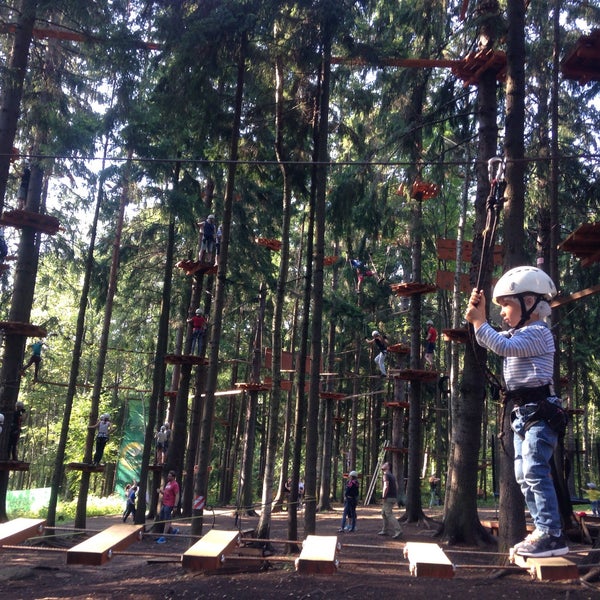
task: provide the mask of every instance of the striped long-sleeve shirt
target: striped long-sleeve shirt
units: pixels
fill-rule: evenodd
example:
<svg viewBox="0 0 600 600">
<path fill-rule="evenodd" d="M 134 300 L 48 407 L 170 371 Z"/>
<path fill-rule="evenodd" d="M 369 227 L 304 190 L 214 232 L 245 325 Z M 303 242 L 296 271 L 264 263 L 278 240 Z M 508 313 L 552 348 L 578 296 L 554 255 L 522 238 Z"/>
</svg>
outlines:
<svg viewBox="0 0 600 600">
<path fill-rule="evenodd" d="M 555 343 L 552 334 L 545 322 L 537 321 L 522 328 L 499 332 L 493 329 L 488 323 L 484 323 L 476 332 L 476 338 L 478 343 L 504 358 L 503 365 L 503 372 L 506 388 L 510 391 L 526 387 L 535 387 L 552 384 L 553 378 Z"/>
</svg>

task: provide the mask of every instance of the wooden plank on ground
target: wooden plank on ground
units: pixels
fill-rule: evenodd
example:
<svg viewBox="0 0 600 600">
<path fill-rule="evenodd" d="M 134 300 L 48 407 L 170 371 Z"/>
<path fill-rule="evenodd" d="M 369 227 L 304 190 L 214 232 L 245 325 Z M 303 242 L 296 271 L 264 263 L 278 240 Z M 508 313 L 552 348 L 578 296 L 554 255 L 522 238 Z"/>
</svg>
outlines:
<svg viewBox="0 0 600 600">
<path fill-rule="evenodd" d="M 296 570 L 302 574 L 332 574 L 336 572 L 338 565 L 337 552 L 339 548 L 337 536 L 325 536 L 309 535 L 303 542 L 301 554 L 295 561 Z"/>
<path fill-rule="evenodd" d="M 408 559 L 410 572 L 413 576 L 420 577 L 454 578 L 454 566 L 450 560 L 439 545 L 431 543 L 407 542 L 404 549 L 404 556 Z"/>
<path fill-rule="evenodd" d="M 130 525 L 122 523 L 114 525 L 105 530 L 100 532 L 88 539 L 67 550 L 67 564 L 76 564 L 92 566 L 99 566 L 104 564 L 112 558 L 114 552 L 125 549 L 135 542 L 141 540 L 143 525 Z"/>
<path fill-rule="evenodd" d="M 527 569 L 532 578 L 544 581 L 571 580 L 579 578 L 579 573 L 577 565 L 563 556 L 542 558 L 526 557 L 511 553 L 511 561 L 518 566 Z"/>
<path fill-rule="evenodd" d="M 45 519 L 25 518 L 17 518 L 5 523 L 0 524 L 0 545 L 12 545 L 19 544 L 28 539 L 42 534 L 46 523 Z"/>
<path fill-rule="evenodd" d="M 240 535 L 238 531 L 228 531 L 213 529 L 207 533 L 184 553 L 182 557 L 182 566 L 187 569 L 194 570 L 214 570 L 220 568 L 227 556 L 239 543 Z"/>
</svg>

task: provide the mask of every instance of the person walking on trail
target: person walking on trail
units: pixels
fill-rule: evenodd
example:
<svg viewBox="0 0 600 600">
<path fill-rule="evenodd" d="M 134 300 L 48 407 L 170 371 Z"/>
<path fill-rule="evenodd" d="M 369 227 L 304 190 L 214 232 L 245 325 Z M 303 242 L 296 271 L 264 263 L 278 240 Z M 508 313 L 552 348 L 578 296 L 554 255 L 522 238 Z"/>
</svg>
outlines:
<svg viewBox="0 0 600 600">
<path fill-rule="evenodd" d="M 17 454 L 17 448 L 23 426 L 24 416 L 26 410 L 23 402 L 17 401 L 15 406 L 15 410 L 8 435 L 8 449 L 7 453 L 9 460 L 18 461 Z"/>
<path fill-rule="evenodd" d="M 160 487 L 157 491 L 161 501 L 161 508 L 159 513 L 158 520 L 162 523 L 163 533 L 170 534 L 178 534 L 180 529 L 172 527 L 171 522 L 172 515 L 175 508 L 179 504 L 180 490 L 179 485 L 176 479 L 176 472 L 171 470 L 167 475 L 167 481 L 164 487 Z M 163 535 L 157 539 L 157 543 L 165 543 L 166 539 Z"/>
<path fill-rule="evenodd" d="M 23 376 L 28 368 L 32 365 L 34 365 L 34 377 L 33 381 L 36 382 L 38 378 L 41 361 L 42 360 L 41 355 L 44 344 L 43 340 L 36 340 L 31 346 L 31 351 L 32 353 L 28 361 L 21 369 L 21 375 Z"/>
<path fill-rule="evenodd" d="M 104 450 L 109 438 L 110 434 L 112 431 L 112 425 L 110 419 L 110 415 L 106 414 L 102 414 L 96 424 L 88 426 L 88 429 L 97 429 L 96 442 L 96 448 L 92 463 L 95 466 L 99 465 L 103 457 Z"/>
<path fill-rule="evenodd" d="M 428 320 L 426 323 L 427 330 L 425 342 L 425 354 L 424 352 L 425 366 L 427 368 L 433 368 L 434 364 L 433 362 L 436 343 L 437 337 L 437 331 L 435 328 L 432 320 Z"/>
<path fill-rule="evenodd" d="M 133 485 L 128 487 L 126 494 L 127 498 L 126 503 L 126 508 L 123 514 L 123 522 L 126 522 L 129 515 L 132 514 L 134 520 L 135 518 L 136 498 L 136 494 L 138 489 L 137 485 Z"/>
<path fill-rule="evenodd" d="M 383 377 L 387 376 L 387 373 L 385 364 L 385 360 L 387 353 L 387 349 L 388 341 L 386 337 L 381 335 L 376 329 L 372 333 L 372 339 L 366 338 L 367 343 L 372 345 L 374 344 L 378 352 L 374 360 L 380 370 Z"/>
<path fill-rule="evenodd" d="M 387 461 L 381 467 L 383 478 L 382 501 L 383 501 L 382 512 L 383 525 L 381 531 L 377 535 L 390 536 L 394 539 L 399 539 L 402 535 L 402 529 L 397 519 L 394 517 L 393 510 L 397 503 L 398 492 L 396 479 L 391 471 L 391 467 Z"/>
<path fill-rule="evenodd" d="M 356 530 L 357 515 L 356 510 L 358 501 L 359 489 L 358 474 L 355 470 L 349 472 L 344 492 L 344 509 L 340 528 L 338 532 L 342 533 L 346 531 L 353 532 Z M 348 525 L 346 528 L 346 522 L 348 519 Z"/>
<path fill-rule="evenodd" d="M 439 488 L 440 480 L 436 473 L 431 473 L 433 474 L 429 477 L 430 495 L 429 508 L 432 508 L 434 506 L 439 506 L 440 504 Z"/>
<path fill-rule="evenodd" d="M 192 317 L 188 318 L 187 322 L 192 324 L 192 333 L 190 354 L 194 355 L 194 349 L 196 348 L 197 355 L 200 355 L 203 335 L 206 328 L 207 321 L 201 309 L 197 309 Z"/>
<path fill-rule="evenodd" d="M 215 215 L 209 214 L 205 221 L 198 223 L 201 237 L 201 248 L 199 258 L 199 263 L 212 263 L 213 254 L 215 250 L 216 240 L 216 232 Z"/>
<path fill-rule="evenodd" d="M 471 294 L 465 317 L 473 326 L 478 344 L 503 357 L 503 373 L 505 385 L 505 401 L 512 401 L 511 426 L 514 433 L 514 472 L 535 526 L 534 531 L 512 549 L 516 554 L 527 557 L 547 557 L 568 554 L 569 548 L 563 534 L 558 500 L 552 477 L 551 461 L 559 440 L 564 435 L 567 419 L 561 400 L 554 393 L 553 380 L 555 345 L 552 333 L 544 319 L 551 314 L 550 300 L 557 294 L 554 282 L 544 271 L 535 267 L 521 266 L 507 271 L 500 279 L 493 290 L 492 301 L 501 307 L 501 317 L 509 327 L 508 331 L 497 332 L 486 320 L 486 298 L 481 290 L 474 289 Z"/>
<path fill-rule="evenodd" d="M 587 497 L 590 502 L 590 507 L 592 511 L 593 516 L 600 516 L 600 490 L 598 490 L 596 484 L 592 482 L 587 482 Z"/>
</svg>

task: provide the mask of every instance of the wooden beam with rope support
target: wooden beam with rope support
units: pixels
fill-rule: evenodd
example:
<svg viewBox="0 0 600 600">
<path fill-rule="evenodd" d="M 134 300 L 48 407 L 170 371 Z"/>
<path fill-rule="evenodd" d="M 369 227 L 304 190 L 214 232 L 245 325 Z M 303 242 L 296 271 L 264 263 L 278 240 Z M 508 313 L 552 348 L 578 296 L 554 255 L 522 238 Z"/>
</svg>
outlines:
<svg viewBox="0 0 600 600">
<path fill-rule="evenodd" d="M 112 558 L 114 552 L 122 550 L 128 547 L 135 542 L 142 539 L 143 526 L 122 523 L 113 525 L 107 529 L 100 532 L 88 539 L 67 550 L 67 565 L 75 564 L 93 566 L 99 566 L 104 564 Z"/>
<path fill-rule="evenodd" d="M 308 535 L 302 544 L 302 548 L 300 556 L 296 559 L 295 563 L 296 571 L 301 574 L 333 574 L 337 571 L 339 564 L 337 554 L 340 547 L 336 536 L 328 536 Z"/>
<path fill-rule="evenodd" d="M 212 529 L 186 551 L 182 556 L 182 568 L 196 571 L 210 571 L 219 569 L 225 563 L 228 554 L 232 552 L 240 543 L 240 533 L 237 531 L 228 531 Z"/>
<path fill-rule="evenodd" d="M 46 519 L 24 518 L 20 517 L 4 523 L 0 524 L 0 546 L 19 544 L 33 537 L 41 535 L 44 531 L 46 523 Z"/>
<path fill-rule="evenodd" d="M 408 559 L 409 563 L 409 570 L 412 576 L 419 577 L 453 578 L 455 569 L 453 564 L 438 544 L 430 543 L 407 542 L 404 548 L 404 557 Z"/>
</svg>

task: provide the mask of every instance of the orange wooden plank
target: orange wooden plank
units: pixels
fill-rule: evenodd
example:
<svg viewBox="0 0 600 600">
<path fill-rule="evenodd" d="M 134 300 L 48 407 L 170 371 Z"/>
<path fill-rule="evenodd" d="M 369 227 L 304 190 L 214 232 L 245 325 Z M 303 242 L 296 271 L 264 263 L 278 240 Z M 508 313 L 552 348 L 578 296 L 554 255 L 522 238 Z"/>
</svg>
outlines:
<svg viewBox="0 0 600 600">
<path fill-rule="evenodd" d="M 185 552 L 182 557 L 182 566 L 187 569 L 194 570 L 214 570 L 220 568 L 226 560 L 227 554 L 233 551 L 233 549 L 239 545 L 240 535 L 238 531 L 226 531 L 213 529 L 208 532 L 198 541 Z"/>
<path fill-rule="evenodd" d="M 409 569 L 411 574 L 417 577 L 454 578 L 454 566 L 438 544 L 429 543 L 407 542 L 404 549 L 404 555 L 409 561 Z"/>
<path fill-rule="evenodd" d="M 579 573 L 577 565 L 563 556 L 561 557 L 536 558 L 532 557 L 523 557 L 519 555 L 511 553 L 510 558 L 511 562 L 527 570 L 532 578 L 544 581 L 571 580 L 579 579 Z"/>
<path fill-rule="evenodd" d="M 46 523 L 46 519 L 22 518 L 17 518 L 10 521 L 0 524 L 0 546 L 5 545 L 11 545 L 20 544 L 28 539 L 42 534 Z"/>
<path fill-rule="evenodd" d="M 116 524 L 67 550 L 67 564 L 76 564 L 94 566 L 103 565 L 112 558 L 114 551 L 122 550 L 128 547 L 133 543 L 140 540 L 142 535 L 143 526 L 139 525 L 130 525 L 123 523 Z"/>
<path fill-rule="evenodd" d="M 336 536 L 325 536 L 309 535 L 303 542 L 301 554 L 295 561 L 296 570 L 302 574 L 334 574 L 338 567 L 339 562 L 337 558 L 337 553 L 339 546 Z"/>
</svg>

